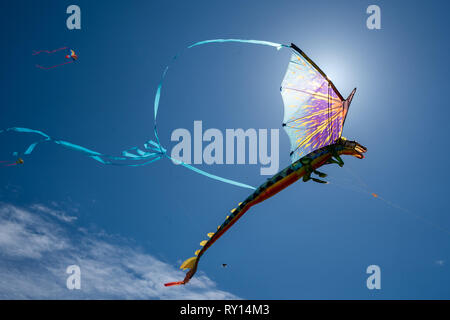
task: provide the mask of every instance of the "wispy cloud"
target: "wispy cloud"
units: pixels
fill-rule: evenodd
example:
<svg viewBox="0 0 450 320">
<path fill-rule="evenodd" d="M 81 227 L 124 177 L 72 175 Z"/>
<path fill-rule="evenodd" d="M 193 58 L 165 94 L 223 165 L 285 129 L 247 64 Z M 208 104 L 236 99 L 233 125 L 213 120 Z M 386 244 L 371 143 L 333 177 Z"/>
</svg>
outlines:
<svg viewBox="0 0 450 320">
<path fill-rule="evenodd" d="M 151 255 L 131 247 L 124 242 L 113 237 L 90 233 L 73 225 L 74 219 L 60 210 L 54 210 L 42 205 L 34 205 L 29 208 L 23 208 L 8 204 L 0 204 L 0 298 L 5 299 L 238 299 L 233 294 L 217 289 L 215 283 L 205 275 L 196 276 L 187 286 L 165 288 L 162 283 L 185 277 L 184 273 Z M 81 290 L 69 290 L 66 286 L 66 267 L 75 264 L 81 268 Z"/>
<path fill-rule="evenodd" d="M 70 216 L 66 215 L 64 211 L 60 210 L 52 209 L 44 205 L 40 204 L 35 204 L 30 207 L 30 209 L 42 212 L 50 215 L 62 221 L 67 222 L 71 222 L 77 219 L 78 218 L 74 216 Z M 54 202 L 52 202 L 52 205 L 54 206 L 58 205 Z"/>
</svg>

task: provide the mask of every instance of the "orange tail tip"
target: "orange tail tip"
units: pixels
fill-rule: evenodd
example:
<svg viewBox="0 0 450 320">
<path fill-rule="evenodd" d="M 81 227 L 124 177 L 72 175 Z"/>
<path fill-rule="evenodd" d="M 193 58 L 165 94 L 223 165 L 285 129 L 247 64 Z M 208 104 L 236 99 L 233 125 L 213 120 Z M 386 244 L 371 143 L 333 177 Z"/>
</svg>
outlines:
<svg viewBox="0 0 450 320">
<path fill-rule="evenodd" d="M 176 281 L 178 282 L 173 282 L 165 283 L 164 286 L 168 287 L 170 286 L 183 285 L 186 283 L 183 281 Z"/>
</svg>

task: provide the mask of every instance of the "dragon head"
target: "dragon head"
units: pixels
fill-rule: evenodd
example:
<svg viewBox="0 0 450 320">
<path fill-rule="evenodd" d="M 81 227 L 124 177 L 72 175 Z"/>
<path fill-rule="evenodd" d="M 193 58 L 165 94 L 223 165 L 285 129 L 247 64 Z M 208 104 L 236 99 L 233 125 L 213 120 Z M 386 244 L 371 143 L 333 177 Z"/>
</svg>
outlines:
<svg viewBox="0 0 450 320">
<path fill-rule="evenodd" d="M 360 159 L 364 159 L 364 153 L 367 152 L 367 148 L 355 141 L 350 141 L 343 137 L 340 137 L 336 143 L 336 144 L 340 147 L 338 151 L 339 154 L 350 155 Z"/>
</svg>

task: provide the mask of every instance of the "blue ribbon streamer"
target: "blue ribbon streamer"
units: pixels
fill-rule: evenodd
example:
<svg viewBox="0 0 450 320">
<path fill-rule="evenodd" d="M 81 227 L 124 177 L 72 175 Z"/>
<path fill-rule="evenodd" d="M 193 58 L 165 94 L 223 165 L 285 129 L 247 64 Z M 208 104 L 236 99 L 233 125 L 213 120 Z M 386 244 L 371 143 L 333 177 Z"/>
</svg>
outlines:
<svg viewBox="0 0 450 320">
<path fill-rule="evenodd" d="M 147 165 L 165 157 L 176 163 L 181 165 L 195 172 L 212 179 L 233 185 L 254 190 L 255 187 L 239 182 L 211 174 L 167 155 L 166 150 L 161 144 L 159 139 L 156 122 L 160 102 L 163 83 L 170 66 L 170 64 L 165 67 L 155 95 L 154 104 L 154 132 L 156 141 L 150 140 L 143 144 L 145 151 L 135 146 L 122 152 L 122 156 L 113 156 L 97 152 L 73 143 L 61 140 L 57 140 L 51 137 L 42 131 L 26 128 L 18 127 L 14 127 L 3 130 L 0 130 L 0 133 L 11 131 L 22 133 L 28 133 L 37 134 L 43 137 L 43 139 L 30 144 L 22 155 L 28 155 L 32 153 L 37 145 L 41 143 L 50 142 L 54 143 L 75 151 L 80 152 L 93 159 L 103 164 L 134 167 Z M 222 43 L 233 42 L 253 44 L 275 47 L 279 50 L 284 47 L 289 47 L 289 46 L 273 42 L 257 40 L 233 39 L 213 39 L 196 42 L 185 48 L 190 49 L 197 46 L 215 43 Z M 136 161 L 140 163 L 119 163 L 116 161 Z M 172 59 L 172 63 L 182 54 L 177 54 Z M 19 152 L 14 152 L 13 155 L 18 156 Z"/>
</svg>

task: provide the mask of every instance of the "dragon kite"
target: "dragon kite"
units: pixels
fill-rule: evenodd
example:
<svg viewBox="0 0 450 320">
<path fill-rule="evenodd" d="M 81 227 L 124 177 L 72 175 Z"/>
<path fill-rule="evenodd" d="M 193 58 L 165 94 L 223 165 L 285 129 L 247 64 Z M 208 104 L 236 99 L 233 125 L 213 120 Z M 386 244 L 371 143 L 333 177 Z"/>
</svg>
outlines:
<svg viewBox="0 0 450 320">
<path fill-rule="evenodd" d="M 305 182 L 310 180 L 320 183 L 326 183 L 325 181 L 311 176 L 315 174 L 321 178 L 327 177 L 325 173 L 316 170 L 326 164 L 337 164 L 342 167 L 344 163 L 339 155 L 349 155 L 362 159 L 367 149 L 355 141 L 349 141 L 341 136 L 348 110 L 356 90 L 352 91 L 347 99 L 343 98 L 332 82 L 320 68 L 301 50 L 291 43 L 292 54 L 290 62 L 281 86 L 281 93 L 285 109 L 284 120 L 282 125 L 291 140 L 291 164 L 258 187 L 255 191 L 236 207 L 218 228 L 216 232 L 207 233 L 209 239 L 200 242 L 201 249 L 197 250 L 194 256 L 183 262 L 180 268 L 184 270 L 189 269 L 183 281 L 166 283 L 165 286 L 183 285 L 189 282 L 196 272 L 200 258 L 215 242 L 253 206 L 266 200 L 300 179 Z"/>
</svg>

